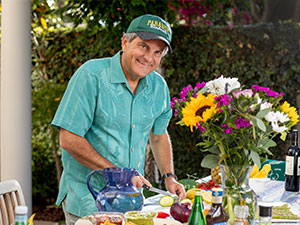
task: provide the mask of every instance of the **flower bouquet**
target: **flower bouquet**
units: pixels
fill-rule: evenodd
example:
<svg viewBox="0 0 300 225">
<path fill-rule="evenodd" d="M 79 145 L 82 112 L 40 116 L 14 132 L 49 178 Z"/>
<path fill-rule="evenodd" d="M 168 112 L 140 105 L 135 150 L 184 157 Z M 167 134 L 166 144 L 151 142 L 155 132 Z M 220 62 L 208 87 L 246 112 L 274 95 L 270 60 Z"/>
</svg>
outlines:
<svg viewBox="0 0 300 225">
<path fill-rule="evenodd" d="M 208 153 L 203 159 L 201 163 L 203 167 L 213 168 L 220 164 L 222 172 L 222 184 L 226 195 L 223 202 L 224 207 L 229 215 L 230 223 L 233 224 L 234 218 L 234 206 L 238 204 L 248 205 L 248 222 L 253 223 L 256 212 L 256 196 L 250 188 L 247 180 L 251 171 L 251 165 L 256 164 L 260 167 L 262 158 L 272 154 L 268 148 L 276 146 L 276 144 L 273 140 L 276 135 L 280 134 L 280 139 L 285 140 L 289 130 L 299 121 L 299 116 L 295 107 L 290 106 L 288 102 L 282 100 L 283 94 L 272 90 L 268 87 L 262 87 L 254 84 L 250 89 L 243 89 L 240 84 L 237 78 L 227 78 L 222 76 L 217 79 L 208 82 L 196 83 L 194 88 L 190 85 L 184 87 L 180 93 L 180 98 L 174 97 L 171 102 L 171 106 L 174 111 L 175 118 L 179 120 L 177 124 L 190 127 L 191 133 L 195 129 L 199 129 L 201 134 L 201 142 L 197 144 L 202 150 Z M 235 193 L 239 191 L 239 195 Z"/>
</svg>

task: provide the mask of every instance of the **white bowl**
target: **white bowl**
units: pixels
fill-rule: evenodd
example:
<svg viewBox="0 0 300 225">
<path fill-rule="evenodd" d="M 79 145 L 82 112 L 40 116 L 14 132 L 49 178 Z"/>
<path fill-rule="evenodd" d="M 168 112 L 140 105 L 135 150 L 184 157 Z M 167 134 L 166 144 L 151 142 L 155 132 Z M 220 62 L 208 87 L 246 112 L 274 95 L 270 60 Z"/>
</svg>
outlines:
<svg viewBox="0 0 300 225">
<path fill-rule="evenodd" d="M 267 183 L 270 181 L 270 178 L 250 178 L 249 180 L 249 184 L 252 190 L 257 194 L 263 191 L 264 191 L 265 188 Z"/>
</svg>

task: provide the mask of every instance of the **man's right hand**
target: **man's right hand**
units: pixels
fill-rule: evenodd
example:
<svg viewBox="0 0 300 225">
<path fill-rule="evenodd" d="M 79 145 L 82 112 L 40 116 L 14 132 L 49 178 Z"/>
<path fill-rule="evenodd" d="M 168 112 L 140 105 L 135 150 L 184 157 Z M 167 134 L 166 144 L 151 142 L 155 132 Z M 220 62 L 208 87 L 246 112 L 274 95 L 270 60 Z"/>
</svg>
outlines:
<svg viewBox="0 0 300 225">
<path fill-rule="evenodd" d="M 146 186 L 152 187 L 151 183 L 140 174 L 138 175 L 140 176 L 135 176 L 132 178 L 132 182 L 134 186 L 138 189 L 141 189 L 144 184 L 148 185 Z"/>
</svg>

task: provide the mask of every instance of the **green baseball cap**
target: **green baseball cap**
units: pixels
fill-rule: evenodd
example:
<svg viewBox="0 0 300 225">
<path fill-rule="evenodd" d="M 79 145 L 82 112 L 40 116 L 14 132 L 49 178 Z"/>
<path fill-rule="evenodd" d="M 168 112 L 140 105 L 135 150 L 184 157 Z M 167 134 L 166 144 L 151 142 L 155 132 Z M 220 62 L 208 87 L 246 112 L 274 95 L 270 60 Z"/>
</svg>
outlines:
<svg viewBox="0 0 300 225">
<path fill-rule="evenodd" d="M 168 22 L 159 17 L 154 15 L 147 14 L 136 18 L 131 22 L 128 28 L 126 33 L 136 33 L 141 39 L 146 40 L 153 40 L 157 39 L 162 40 L 167 44 L 170 50 L 172 50 L 170 43 L 171 43 L 172 37 L 172 31 L 170 26 Z"/>
</svg>

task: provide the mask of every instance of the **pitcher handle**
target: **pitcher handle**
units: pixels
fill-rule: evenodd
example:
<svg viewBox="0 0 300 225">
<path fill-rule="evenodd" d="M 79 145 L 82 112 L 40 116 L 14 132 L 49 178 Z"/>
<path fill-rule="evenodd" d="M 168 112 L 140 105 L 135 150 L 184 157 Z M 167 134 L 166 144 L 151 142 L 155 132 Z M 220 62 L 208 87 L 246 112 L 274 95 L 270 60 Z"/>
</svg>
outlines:
<svg viewBox="0 0 300 225">
<path fill-rule="evenodd" d="M 97 169 L 92 171 L 88 174 L 87 179 L 87 186 L 92 195 L 95 200 L 97 199 L 97 197 L 98 193 L 93 189 L 90 183 L 91 176 L 96 173 L 100 173 L 103 174 L 104 172 L 103 170 Z"/>
</svg>

